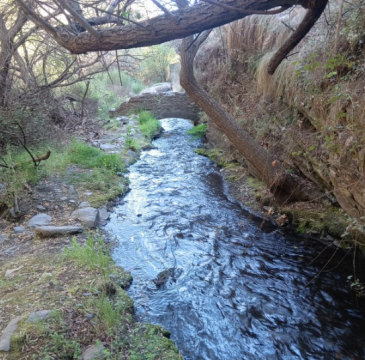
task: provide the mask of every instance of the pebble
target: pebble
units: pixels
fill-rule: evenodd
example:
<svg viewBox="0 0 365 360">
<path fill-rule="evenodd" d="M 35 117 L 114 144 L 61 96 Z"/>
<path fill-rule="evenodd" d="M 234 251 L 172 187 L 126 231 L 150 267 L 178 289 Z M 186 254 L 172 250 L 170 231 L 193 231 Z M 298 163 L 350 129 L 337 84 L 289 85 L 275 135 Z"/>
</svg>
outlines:
<svg viewBox="0 0 365 360">
<path fill-rule="evenodd" d="M 44 211 L 47 209 L 45 207 L 41 205 L 37 205 L 36 208 L 36 209 L 40 211 Z"/>
<path fill-rule="evenodd" d="M 22 233 L 26 231 L 26 230 L 25 228 L 21 226 L 18 226 L 13 228 L 14 232 L 18 233 Z"/>
</svg>

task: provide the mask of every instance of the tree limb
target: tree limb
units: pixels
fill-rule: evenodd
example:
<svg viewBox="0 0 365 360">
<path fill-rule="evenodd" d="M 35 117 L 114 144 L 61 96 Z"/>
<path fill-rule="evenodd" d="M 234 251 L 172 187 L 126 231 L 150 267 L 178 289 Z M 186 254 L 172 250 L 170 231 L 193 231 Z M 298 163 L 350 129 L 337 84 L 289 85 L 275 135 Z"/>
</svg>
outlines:
<svg viewBox="0 0 365 360">
<path fill-rule="evenodd" d="M 89 51 L 99 51 L 134 48 L 159 44 L 168 41 L 181 38 L 220 26 L 247 16 L 249 14 L 236 11 L 228 11 L 219 6 L 213 6 L 204 2 L 199 2 L 191 6 L 188 6 L 182 9 L 171 12 L 172 17 L 164 14 L 139 22 L 138 25 L 130 23 L 124 26 L 99 30 L 103 37 L 103 41 L 95 41 L 94 37 L 88 33 L 74 34 L 68 32 L 67 36 L 62 36 L 62 30 L 56 31 L 52 28 L 53 33 L 51 33 L 59 44 L 75 54 L 85 53 Z M 252 14 L 252 12 L 263 11 L 266 15 L 271 13 L 266 11 L 277 7 L 281 7 L 281 10 L 275 10 L 274 12 L 282 11 L 283 8 L 287 8 L 302 2 L 306 5 L 308 0 L 224 0 L 236 9 L 246 10 Z M 36 14 L 25 7 L 27 13 L 34 17 Z M 24 0 L 14 0 L 21 5 L 24 9 Z"/>
<path fill-rule="evenodd" d="M 313 6 L 308 10 L 305 16 L 300 24 L 297 28 L 289 38 L 277 51 L 273 56 L 270 61 L 268 65 L 268 72 L 271 76 L 280 64 L 286 57 L 299 43 L 308 33 L 319 18 L 323 12 L 327 4 L 328 0 L 315 0 L 308 4 Z"/>
</svg>

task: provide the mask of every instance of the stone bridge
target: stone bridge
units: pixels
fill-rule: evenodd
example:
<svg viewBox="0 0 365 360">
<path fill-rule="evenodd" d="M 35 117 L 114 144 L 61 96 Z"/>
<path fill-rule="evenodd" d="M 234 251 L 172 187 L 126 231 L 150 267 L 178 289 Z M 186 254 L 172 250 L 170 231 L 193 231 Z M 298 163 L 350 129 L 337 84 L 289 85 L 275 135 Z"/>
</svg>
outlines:
<svg viewBox="0 0 365 360">
<path fill-rule="evenodd" d="M 168 91 L 170 92 L 154 93 L 147 93 L 132 97 L 127 101 L 123 103 L 117 108 L 109 111 L 109 117 L 124 116 L 128 116 L 132 111 L 145 110 L 150 111 L 157 119 L 168 118 L 182 118 L 192 120 L 196 124 L 199 119 L 199 114 L 202 110 L 193 102 L 185 92 L 176 92 Z"/>
</svg>

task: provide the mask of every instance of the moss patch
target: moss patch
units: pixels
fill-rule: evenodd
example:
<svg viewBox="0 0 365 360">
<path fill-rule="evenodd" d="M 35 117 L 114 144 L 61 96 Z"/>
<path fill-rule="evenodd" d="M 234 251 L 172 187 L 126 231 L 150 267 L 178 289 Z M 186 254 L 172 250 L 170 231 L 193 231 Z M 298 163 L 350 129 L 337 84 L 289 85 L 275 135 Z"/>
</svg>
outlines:
<svg viewBox="0 0 365 360">
<path fill-rule="evenodd" d="M 303 209 L 281 208 L 280 212 L 288 215 L 292 223 L 300 233 L 308 233 L 312 232 L 324 235 L 328 234 L 336 238 L 340 238 L 344 234 L 349 223 L 347 216 L 336 208 L 329 208 L 325 211 L 320 211 Z"/>
</svg>

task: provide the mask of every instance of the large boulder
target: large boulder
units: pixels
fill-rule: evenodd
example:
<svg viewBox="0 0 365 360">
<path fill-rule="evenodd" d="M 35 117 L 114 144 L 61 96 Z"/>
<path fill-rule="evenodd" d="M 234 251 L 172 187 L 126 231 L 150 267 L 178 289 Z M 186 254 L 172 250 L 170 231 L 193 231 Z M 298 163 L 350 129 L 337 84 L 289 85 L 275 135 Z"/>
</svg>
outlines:
<svg viewBox="0 0 365 360">
<path fill-rule="evenodd" d="M 99 220 L 99 210 L 92 207 L 86 207 L 84 208 L 78 209 L 74 211 L 71 215 L 71 218 L 74 219 L 78 220 L 85 226 L 89 228 L 94 228 L 98 226 Z"/>
</svg>

